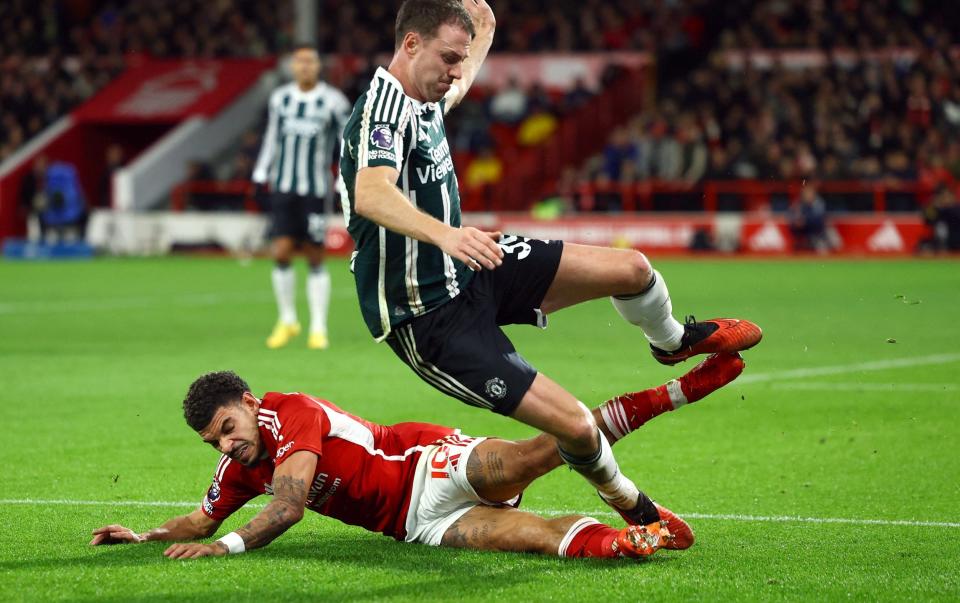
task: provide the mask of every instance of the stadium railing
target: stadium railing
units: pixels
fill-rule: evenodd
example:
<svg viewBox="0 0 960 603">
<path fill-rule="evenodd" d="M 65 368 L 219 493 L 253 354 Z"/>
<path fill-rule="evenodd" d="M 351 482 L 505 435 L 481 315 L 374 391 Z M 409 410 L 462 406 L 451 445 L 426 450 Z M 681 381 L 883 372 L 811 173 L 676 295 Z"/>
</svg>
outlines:
<svg viewBox="0 0 960 603">
<path fill-rule="evenodd" d="M 574 193 L 581 198 L 611 195 L 619 199 L 619 209 L 624 212 L 681 211 L 712 213 L 719 211 L 751 212 L 768 209 L 776 200 L 788 204 L 794 202 L 807 184 L 803 181 L 754 180 L 706 181 L 693 184 L 677 181 L 647 180 L 630 183 L 586 183 L 578 186 Z M 820 181 L 815 184 L 817 191 L 828 200 L 828 206 L 842 203 L 845 211 L 871 213 L 885 213 L 889 211 L 913 211 L 924 205 L 932 192 L 931 187 L 919 182 Z M 246 180 L 216 181 L 186 181 L 175 188 L 171 197 L 171 210 L 180 212 L 190 207 L 201 210 L 228 207 L 257 213 L 261 209 L 254 197 L 254 185 Z M 894 204 L 890 204 L 891 197 L 897 197 Z"/>
<path fill-rule="evenodd" d="M 607 195 L 619 200 L 620 209 L 627 212 L 664 210 L 675 211 L 697 211 L 711 213 L 724 210 L 749 212 L 768 208 L 777 201 L 788 204 L 798 199 L 802 190 L 808 185 L 808 181 L 754 180 L 710 180 L 694 183 L 653 179 L 626 183 L 583 183 L 576 188 L 575 194 L 581 198 Z M 917 181 L 819 181 L 815 183 L 816 190 L 836 209 L 851 211 L 881 213 L 889 211 L 913 211 L 925 204 L 932 192 L 932 188 Z"/>
</svg>

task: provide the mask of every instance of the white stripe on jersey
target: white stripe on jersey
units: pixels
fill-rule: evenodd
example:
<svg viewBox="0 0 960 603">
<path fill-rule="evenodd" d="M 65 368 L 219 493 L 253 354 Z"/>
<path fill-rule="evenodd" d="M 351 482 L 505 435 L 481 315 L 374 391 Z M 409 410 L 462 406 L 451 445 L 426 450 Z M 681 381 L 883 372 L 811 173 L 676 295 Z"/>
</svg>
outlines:
<svg viewBox="0 0 960 603">
<path fill-rule="evenodd" d="M 296 170 L 298 177 L 296 180 L 296 193 L 302 196 L 306 195 L 310 192 L 310 180 L 308 171 L 310 160 L 309 153 L 310 143 L 310 139 L 304 136 L 298 136 L 298 152 Z M 303 119 L 308 119 L 314 116 L 316 105 L 315 101 L 305 102 L 305 109 Z M 316 181 L 318 174 L 314 173 L 314 178 Z M 315 140 L 322 135 L 313 138 Z"/>
<path fill-rule="evenodd" d="M 374 77 L 364 105 L 361 121 L 361 126 L 357 165 L 358 169 L 368 166 L 368 148 L 367 141 L 370 135 L 370 127 L 372 114 L 375 109 L 374 102 L 380 87 L 380 78 Z"/>
<path fill-rule="evenodd" d="M 448 254 L 443 253 L 444 273 L 446 277 L 446 287 L 451 298 L 455 298 L 460 292 L 459 285 L 453 260 Z M 444 215 L 443 220 L 445 224 L 450 224 L 451 216 L 451 201 L 446 185 L 440 187 L 443 204 Z"/>
<path fill-rule="evenodd" d="M 400 455 L 388 455 L 381 449 L 375 447 L 375 441 L 373 433 L 364 425 L 352 417 L 334 410 L 315 399 L 311 398 L 326 413 L 331 425 L 328 437 L 338 438 L 360 446 L 370 455 L 380 457 L 387 461 L 404 461 L 411 455 L 425 449 L 427 445 L 419 445 L 408 448 Z"/>
<path fill-rule="evenodd" d="M 486 400 L 468 388 L 451 375 L 440 370 L 434 365 L 423 360 L 417 349 L 411 325 L 407 325 L 397 330 L 397 338 L 410 362 L 413 370 L 425 380 L 439 390 L 453 397 L 472 405 L 490 409 L 494 407 L 493 403 Z"/>
<path fill-rule="evenodd" d="M 215 473 L 215 477 L 218 481 L 222 481 L 225 472 L 227 468 L 230 464 L 232 460 L 228 455 L 224 454 L 219 461 L 217 469 Z"/>
<path fill-rule="evenodd" d="M 388 336 L 391 331 L 391 324 L 386 294 L 386 229 L 382 226 L 378 226 L 378 233 L 379 251 L 378 274 L 378 303 L 381 321 L 382 335 L 374 340 L 381 342 Z"/>
</svg>

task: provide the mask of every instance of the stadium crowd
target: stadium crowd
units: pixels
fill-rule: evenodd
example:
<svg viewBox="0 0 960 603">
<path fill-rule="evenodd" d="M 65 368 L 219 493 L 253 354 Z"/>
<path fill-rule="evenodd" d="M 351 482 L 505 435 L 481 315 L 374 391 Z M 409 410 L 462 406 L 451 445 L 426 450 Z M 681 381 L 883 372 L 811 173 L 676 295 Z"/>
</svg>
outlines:
<svg viewBox="0 0 960 603">
<path fill-rule="evenodd" d="M 290 46 L 293 17 L 291 3 L 270 4 L 248 0 L 206 2 L 199 0 L 168 2 L 161 0 L 90 2 L 63 0 L 6 0 L 0 4 L 0 161 L 8 157 L 27 140 L 105 85 L 123 70 L 127 58 L 131 55 L 145 54 L 157 57 L 214 57 L 259 56 L 280 51 Z"/>
</svg>

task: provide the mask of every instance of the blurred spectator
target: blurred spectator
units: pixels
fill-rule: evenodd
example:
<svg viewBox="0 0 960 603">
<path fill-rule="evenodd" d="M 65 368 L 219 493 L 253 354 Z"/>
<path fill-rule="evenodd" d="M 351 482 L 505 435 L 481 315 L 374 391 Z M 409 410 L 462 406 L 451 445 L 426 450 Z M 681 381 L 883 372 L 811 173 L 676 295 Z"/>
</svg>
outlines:
<svg viewBox="0 0 960 603">
<path fill-rule="evenodd" d="M 932 202 L 924 211 L 924 220 L 932 229 L 932 238 L 922 241 L 919 246 L 919 251 L 928 251 L 941 252 L 946 251 L 955 252 L 960 251 L 960 204 L 954 191 L 946 185 L 940 185 L 937 190 Z"/>
<path fill-rule="evenodd" d="M 795 243 L 795 250 L 811 250 L 820 253 L 827 253 L 831 248 L 827 228 L 827 217 L 826 204 L 813 184 L 809 184 L 801 190 L 800 196 L 790 213 L 790 229 L 793 235 Z"/>
<path fill-rule="evenodd" d="M 46 184 L 46 173 L 48 162 L 46 156 L 40 155 L 34 161 L 30 171 L 26 173 L 21 181 L 20 196 L 20 205 L 23 213 L 27 219 L 29 238 L 34 241 L 46 239 L 47 229 L 43 214 L 48 204 L 45 190 Z"/>
<path fill-rule="evenodd" d="M 476 189 L 481 188 L 499 183 L 502 177 L 503 165 L 499 157 L 494 153 L 492 148 L 488 146 L 483 148 L 479 154 L 468 165 L 466 170 L 465 181 L 466 186 L 471 189 Z"/>
<path fill-rule="evenodd" d="M 578 77 L 573 86 L 564 96 L 562 103 L 562 112 L 567 113 L 575 111 L 586 105 L 594 96 L 593 92 L 587 87 L 583 77 Z M 958 113 L 960 113 L 960 105 L 958 105 Z"/>
<path fill-rule="evenodd" d="M 111 144 L 107 149 L 105 155 L 105 169 L 99 181 L 99 206 L 109 208 L 113 206 L 112 193 L 112 184 L 114 174 L 122 168 L 124 163 L 124 152 L 122 147 L 117 144 Z"/>
<path fill-rule="evenodd" d="M 499 90 L 490 99 L 490 114 L 494 120 L 502 123 L 514 125 L 519 123 L 528 113 L 528 98 L 526 93 L 521 87 L 516 77 L 511 75 L 506 86 Z"/>
<path fill-rule="evenodd" d="M 49 242 L 51 238 L 58 243 L 67 240 L 84 240 L 88 215 L 87 205 L 76 168 L 73 164 L 65 162 L 53 162 L 46 169 L 44 183 L 44 193 L 46 204 L 42 212 L 41 222 L 43 230 L 42 239 Z"/>
<path fill-rule="evenodd" d="M 638 158 L 638 149 L 636 143 L 632 141 L 626 127 L 618 127 L 613 132 L 608 143 L 603 152 L 603 166 L 602 177 L 609 181 L 620 181 L 626 163 L 635 164 Z M 635 168 L 629 172 L 635 173 Z"/>
</svg>

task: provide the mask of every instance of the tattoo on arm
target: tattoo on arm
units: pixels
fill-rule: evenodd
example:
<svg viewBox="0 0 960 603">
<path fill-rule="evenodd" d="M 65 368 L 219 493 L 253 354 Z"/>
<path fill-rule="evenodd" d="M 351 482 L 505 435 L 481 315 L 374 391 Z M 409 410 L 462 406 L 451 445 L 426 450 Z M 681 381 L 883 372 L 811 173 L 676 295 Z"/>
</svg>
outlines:
<svg viewBox="0 0 960 603">
<path fill-rule="evenodd" d="M 283 533 L 302 518 L 304 510 L 304 505 L 308 492 L 308 485 L 304 480 L 289 476 L 276 476 L 273 482 L 274 499 L 247 524 L 237 532 L 244 540 L 245 548 L 250 549 L 265 546 Z"/>
</svg>

